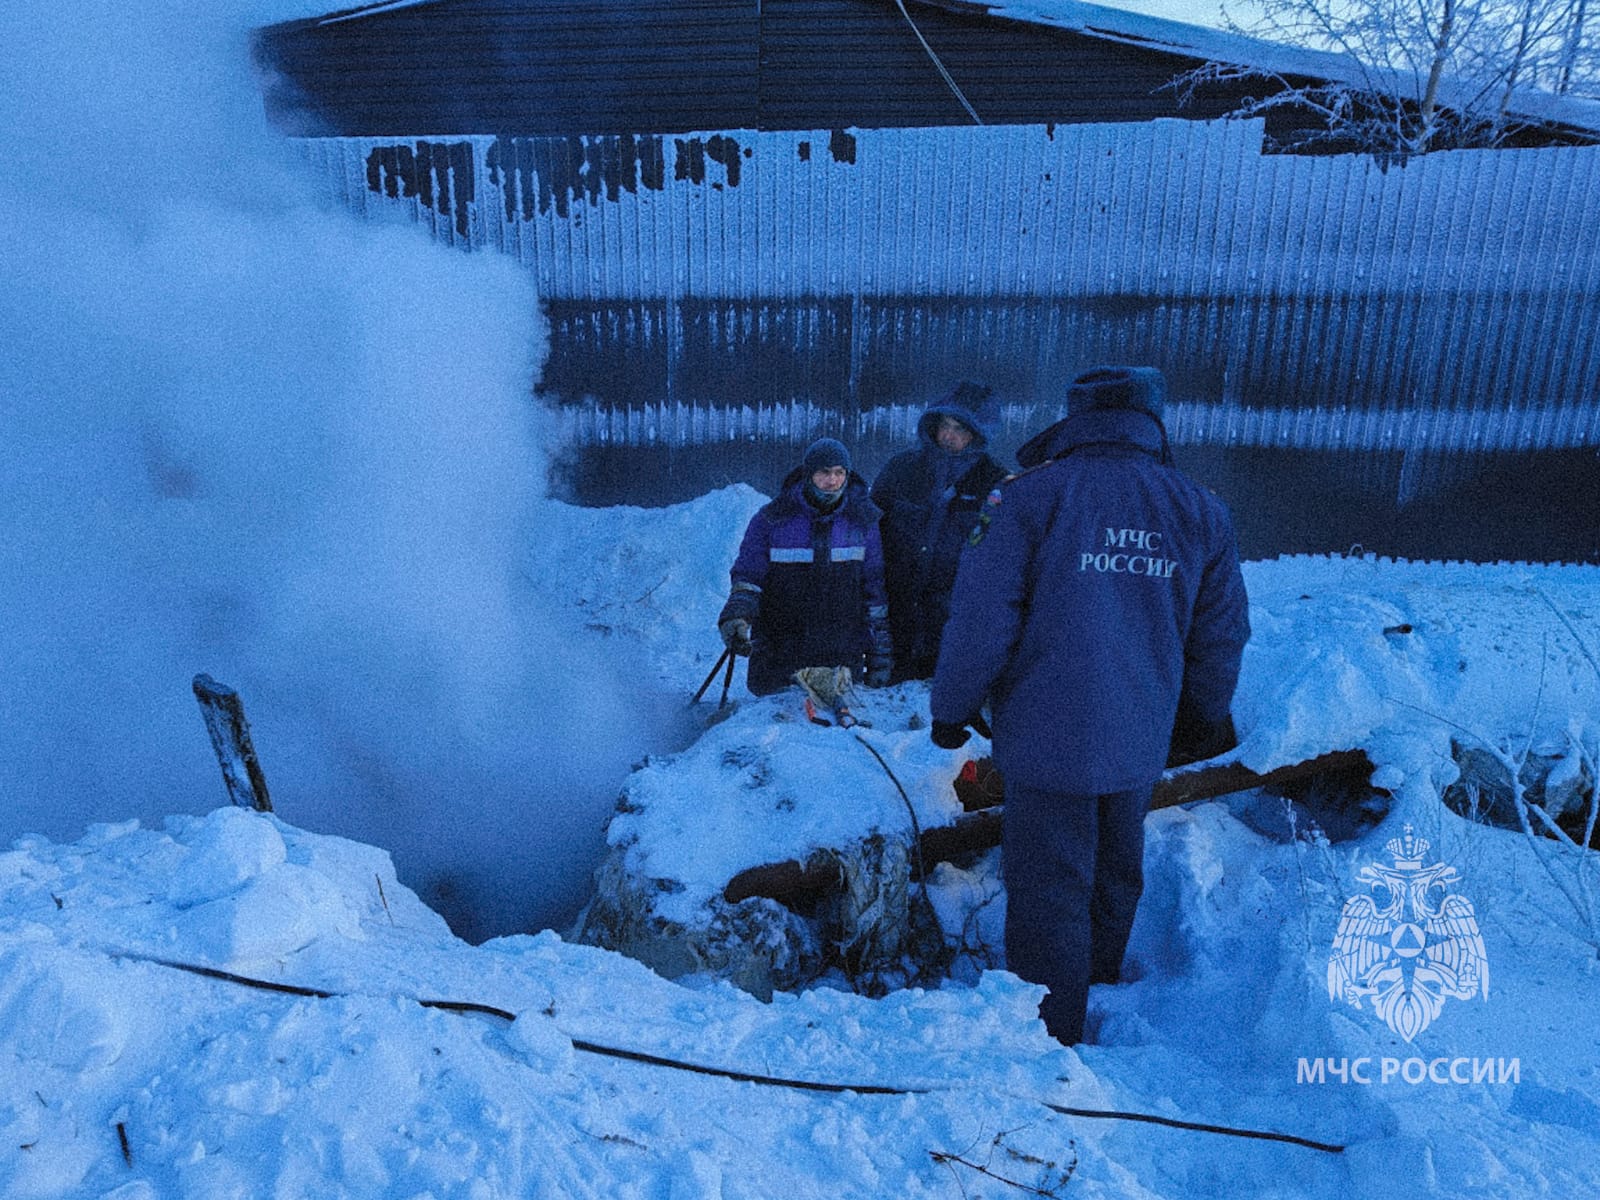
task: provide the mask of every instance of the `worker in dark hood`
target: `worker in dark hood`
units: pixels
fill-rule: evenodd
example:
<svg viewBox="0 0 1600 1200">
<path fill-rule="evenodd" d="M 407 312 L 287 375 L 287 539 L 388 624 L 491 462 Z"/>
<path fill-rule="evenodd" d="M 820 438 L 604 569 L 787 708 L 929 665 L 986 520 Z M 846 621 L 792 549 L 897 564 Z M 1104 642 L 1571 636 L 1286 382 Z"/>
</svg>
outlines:
<svg viewBox="0 0 1600 1200">
<path fill-rule="evenodd" d="M 1082 1040 L 1090 984 L 1116 981 L 1142 889 L 1143 819 L 1176 731 L 1208 753 L 1225 749 L 1232 736 L 1230 706 L 1248 633 L 1247 603 L 1231 516 L 1222 501 L 1171 465 L 1163 419 L 1164 379 L 1156 369 L 1111 367 L 1080 375 L 1067 392 L 1068 416 L 1028 442 L 1017 455 L 1024 470 L 997 488 L 962 559 L 931 695 L 933 740 L 952 750 L 965 742 L 985 703 L 991 704 L 994 756 L 1005 786 L 1002 863 L 1007 899 L 1005 946 L 1010 970 L 1049 989 L 1040 1012 L 1052 1034 L 1067 1045 Z"/>
<path fill-rule="evenodd" d="M 789 685 L 796 670 L 808 667 L 847 667 L 870 686 L 887 685 L 892 668 L 878 516 L 864 480 L 852 471 L 849 450 L 834 438 L 822 438 L 811 444 L 800 463 L 784 480 L 777 497 L 758 511 L 750 521 L 731 572 L 731 593 L 717 620 L 725 645 L 736 654 L 750 654 L 747 682 L 751 692 L 761 696 Z"/>
<path fill-rule="evenodd" d="M 880 510 L 889 616 L 897 678 L 929 678 L 933 674 L 962 548 L 975 524 L 984 499 L 1006 472 L 987 452 L 987 436 L 976 414 L 991 392 L 985 385 L 962 381 L 942 402 L 929 407 L 918 421 L 919 448 L 895 455 L 881 470 L 870 493 Z"/>
</svg>

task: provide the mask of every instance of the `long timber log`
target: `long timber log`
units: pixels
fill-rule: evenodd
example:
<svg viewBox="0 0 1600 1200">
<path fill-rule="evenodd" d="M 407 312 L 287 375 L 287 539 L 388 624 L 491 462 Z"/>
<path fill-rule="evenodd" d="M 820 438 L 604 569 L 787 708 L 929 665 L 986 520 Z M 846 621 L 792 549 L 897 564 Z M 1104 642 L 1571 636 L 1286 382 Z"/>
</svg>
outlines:
<svg viewBox="0 0 1600 1200">
<path fill-rule="evenodd" d="M 1213 798 L 1255 788 L 1279 786 L 1327 774 L 1370 774 L 1374 767 L 1363 750 L 1341 750 L 1259 774 L 1236 762 L 1186 767 L 1166 773 L 1152 790 L 1151 810 Z M 803 903 L 839 886 L 841 872 L 837 855 L 821 849 L 803 861 L 791 860 L 749 868 L 733 876 L 724 888 L 724 899 L 731 903 L 754 897 L 770 898 L 786 904 Z M 1002 804 L 998 802 L 963 814 L 952 824 L 924 830 L 915 859 L 926 868 L 966 853 L 989 849 L 1001 844 Z"/>
</svg>

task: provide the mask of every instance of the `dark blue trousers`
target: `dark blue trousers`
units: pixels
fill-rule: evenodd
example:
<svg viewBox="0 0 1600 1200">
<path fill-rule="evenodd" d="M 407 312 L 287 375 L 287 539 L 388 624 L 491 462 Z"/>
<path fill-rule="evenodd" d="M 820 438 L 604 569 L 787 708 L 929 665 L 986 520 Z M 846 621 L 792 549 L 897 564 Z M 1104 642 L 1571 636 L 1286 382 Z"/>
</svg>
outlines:
<svg viewBox="0 0 1600 1200">
<path fill-rule="evenodd" d="M 1082 1041 L 1089 985 L 1117 980 L 1143 885 L 1144 820 L 1152 788 L 1102 795 L 1074 795 L 1007 784 L 1003 819 L 1003 873 L 1007 896 L 1005 945 L 1008 968 L 1022 978 L 1050 989 L 1039 1010 L 1051 1035 L 1068 1046 Z"/>
</svg>

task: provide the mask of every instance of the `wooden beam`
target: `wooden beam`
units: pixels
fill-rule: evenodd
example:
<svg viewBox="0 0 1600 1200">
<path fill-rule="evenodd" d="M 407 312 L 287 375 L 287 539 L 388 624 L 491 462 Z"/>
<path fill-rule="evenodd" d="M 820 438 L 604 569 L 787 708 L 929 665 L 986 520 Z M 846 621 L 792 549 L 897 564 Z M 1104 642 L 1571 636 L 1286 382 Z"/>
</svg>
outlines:
<svg viewBox="0 0 1600 1200">
<path fill-rule="evenodd" d="M 938 862 L 947 861 L 966 853 L 989 849 L 1001 843 L 1003 806 L 996 805 L 963 815 L 950 825 L 932 828 L 924 831 L 920 844 L 920 861 L 924 869 L 930 871 Z"/>
<path fill-rule="evenodd" d="M 1170 772 L 1157 783 L 1152 796 L 1151 810 L 1207 799 L 1251 789 L 1278 786 L 1322 775 L 1342 775 L 1358 772 L 1369 778 L 1374 767 L 1364 750 L 1340 750 L 1261 773 L 1252 771 L 1237 762 L 1208 766 L 1199 764 Z"/>
<path fill-rule="evenodd" d="M 1235 762 L 1182 768 L 1165 774 L 1152 790 L 1151 811 L 1255 788 L 1277 786 L 1326 774 L 1371 773 L 1373 766 L 1363 750 L 1344 749 L 1259 774 Z M 836 854 L 817 850 L 803 863 L 793 860 L 750 868 L 735 875 L 724 888 L 724 898 L 731 903 L 754 897 L 767 897 L 786 904 L 803 902 L 838 886 L 841 872 Z M 962 814 L 952 824 L 924 830 L 913 864 L 920 862 L 924 869 L 967 853 L 989 849 L 1001 844 L 1002 806 L 998 799 L 982 808 Z"/>
<path fill-rule="evenodd" d="M 786 903 L 796 902 L 828 892 L 838 887 L 842 880 L 842 872 L 837 856 L 831 852 L 820 851 L 813 854 L 803 863 L 793 859 L 746 869 L 735 875 L 724 888 L 724 898 L 731 904 L 753 897 L 769 897 Z"/>
</svg>

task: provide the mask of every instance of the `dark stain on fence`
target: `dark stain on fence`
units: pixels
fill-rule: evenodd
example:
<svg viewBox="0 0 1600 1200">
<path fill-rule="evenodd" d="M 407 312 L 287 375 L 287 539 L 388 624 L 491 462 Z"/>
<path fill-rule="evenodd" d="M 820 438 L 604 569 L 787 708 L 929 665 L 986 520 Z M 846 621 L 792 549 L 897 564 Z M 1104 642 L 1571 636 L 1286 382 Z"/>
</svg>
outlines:
<svg viewBox="0 0 1600 1200">
<path fill-rule="evenodd" d="M 699 185 L 707 181 L 707 159 L 723 167 L 726 185 L 730 187 L 739 187 L 741 172 L 741 146 L 736 139 L 720 134 L 704 139 L 692 137 L 676 139 L 675 180 L 686 181 Z M 721 184 L 712 182 L 712 188 L 721 189 Z"/>
<path fill-rule="evenodd" d="M 456 233 L 464 237 L 468 235 L 468 206 L 476 199 L 472 144 L 466 141 L 434 142 L 418 140 L 414 146 L 400 144 L 375 147 L 366 158 L 367 184 L 372 192 L 394 198 L 416 198 L 425 206 L 444 216 L 453 216 Z"/>
<path fill-rule="evenodd" d="M 593 206 L 603 197 L 615 203 L 623 191 L 636 194 L 640 188 L 661 192 L 665 183 L 663 138 L 659 136 L 623 134 L 587 137 L 499 137 L 485 152 L 490 182 L 501 188 L 506 218 L 530 220 L 553 209 L 561 218 L 569 218 L 574 201 L 582 200 Z"/>
</svg>

